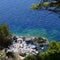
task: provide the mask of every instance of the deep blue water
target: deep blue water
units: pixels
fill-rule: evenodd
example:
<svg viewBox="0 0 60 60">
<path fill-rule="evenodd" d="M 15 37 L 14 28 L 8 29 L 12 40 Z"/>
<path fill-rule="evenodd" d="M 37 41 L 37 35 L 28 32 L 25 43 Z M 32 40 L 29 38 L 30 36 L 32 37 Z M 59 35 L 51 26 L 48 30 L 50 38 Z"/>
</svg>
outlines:
<svg viewBox="0 0 60 60">
<path fill-rule="evenodd" d="M 7 23 L 12 33 L 16 35 L 20 35 L 31 36 L 40 36 L 50 39 L 48 40 L 53 40 L 60 41 L 60 18 L 58 18 L 58 15 L 52 12 L 45 10 L 34 10 L 30 9 L 31 5 L 34 3 L 38 3 L 41 1 L 39 0 L 0 0 L 0 23 Z"/>
</svg>

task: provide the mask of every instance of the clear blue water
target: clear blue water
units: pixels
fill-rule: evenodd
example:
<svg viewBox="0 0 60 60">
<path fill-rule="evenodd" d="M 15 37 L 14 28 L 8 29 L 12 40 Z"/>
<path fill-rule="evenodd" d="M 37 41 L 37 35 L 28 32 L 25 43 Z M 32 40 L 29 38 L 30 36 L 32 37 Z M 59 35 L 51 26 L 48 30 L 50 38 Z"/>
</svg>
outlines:
<svg viewBox="0 0 60 60">
<path fill-rule="evenodd" d="M 31 36 L 39 36 L 47 38 L 50 40 L 53 40 L 60 41 L 60 18 L 58 18 L 58 15 L 52 12 L 45 10 L 34 10 L 30 9 L 31 5 L 34 3 L 38 3 L 41 1 L 39 0 L 0 0 L 0 23 L 7 23 L 12 33 L 16 35 Z"/>
</svg>

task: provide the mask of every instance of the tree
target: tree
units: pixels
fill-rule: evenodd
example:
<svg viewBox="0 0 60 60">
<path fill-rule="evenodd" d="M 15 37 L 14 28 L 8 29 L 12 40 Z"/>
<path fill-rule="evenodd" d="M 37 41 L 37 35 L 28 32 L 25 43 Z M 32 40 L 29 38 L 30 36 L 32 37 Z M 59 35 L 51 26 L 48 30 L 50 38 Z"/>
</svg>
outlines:
<svg viewBox="0 0 60 60">
<path fill-rule="evenodd" d="M 0 27 L 0 47 L 6 48 L 12 44 L 12 36 L 7 25 L 5 24 L 1 24 Z"/>
<path fill-rule="evenodd" d="M 52 40 L 49 45 L 48 50 L 57 50 L 58 49 L 56 41 L 54 41 Z"/>
<path fill-rule="evenodd" d="M 60 44 L 60 43 L 54 42 L 56 41 L 51 41 L 47 51 L 40 54 L 40 55 L 42 59 L 43 60 L 60 60 L 60 46 L 59 48 Z"/>
<path fill-rule="evenodd" d="M 37 57 L 36 59 L 35 55 L 29 55 L 23 60 L 37 60 Z"/>
</svg>

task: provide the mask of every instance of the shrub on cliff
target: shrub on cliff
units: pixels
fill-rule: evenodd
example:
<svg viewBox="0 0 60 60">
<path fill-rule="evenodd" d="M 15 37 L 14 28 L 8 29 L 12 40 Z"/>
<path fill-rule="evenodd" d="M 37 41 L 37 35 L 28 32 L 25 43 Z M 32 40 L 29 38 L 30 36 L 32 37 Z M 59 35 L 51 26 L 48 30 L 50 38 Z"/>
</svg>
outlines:
<svg viewBox="0 0 60 60">
<path fill-rule="evenodd" d="M 43 60 L 60 60 L 60 43 L 53 41 L 51 41 L 47 51 L 41 54 L 40 55 L 42 59 Z"/>
<path fill-rule="evenodd" d="M 35 55 L 29 55 L 23 60 L 37 60 L 37 57 L 36 59 Z"/>
<path fill-rule="evenodd" d="M 6 48 L 12 44 L 12 36 L 7 25 L 5 24 L 1 24 L 0 27 L 0 49 L 1 47 Z"/>
</svg>

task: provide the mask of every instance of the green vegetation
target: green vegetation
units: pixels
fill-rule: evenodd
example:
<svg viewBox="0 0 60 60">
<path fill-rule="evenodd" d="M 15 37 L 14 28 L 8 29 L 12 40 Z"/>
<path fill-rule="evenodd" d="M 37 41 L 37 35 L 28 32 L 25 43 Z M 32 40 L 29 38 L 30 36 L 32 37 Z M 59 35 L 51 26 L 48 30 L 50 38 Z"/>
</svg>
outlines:
<svg viewBox="0 0 60 60">
<path fill-rule="evenodd" d="M 23 60 L 37 60 L 35 56 L 36 55 L 29 55 Z"/>
<path fill-rule="evenodd" d="M 59 15 L 59 16 L 60 19 L 60 14 L 59 14 L 60 10 L 60 0 L 56 0 L 51 2 L 48 2 L 43 0 L 43 2 L 41 2 L 38 4 L 32 4 L 31 8 L 35 10 L 42 9 L 48 9 L 46 10 L 51 11 Z M 54 7 L 54 9 L 51 9 L 51 7 Z"/>
<path fill-rule="evenodd" d="M 51 2 L 42 2 L 38 4 L 32 4 L 31 8 L 33 9 L 37 9 L 46 8 L 53 7 L 54 5 L 54 8 L 57 4 L 57 2 L 55 1 Z"/>
<path fill-rule="evenodd" d="M 59 45 L 60 47 L 60 42 L 58 43 L 57 43 L 54 41 L 52 41 L 49 46 L 47 51 L 43 53 L 40 55 L 42 59 L 43 60 L 60 60 L 60 49 Z"/>
<path fill-rule="evenodd" d="M 1 60 L 4 56 L 3 52 L 0 51 L 0 58 Z"/>
<path fill-rule="evenodd" d="M 24 60 L 60 60 L 60 42 L 51 41 L 50 43 L 47 51 L 36 55 L 31 55 L 27 56 Z"/>
<path fill-rule="evenodd" d="M 0 50 L 2 48 L 6 48 L 12 44 L 12 36 L 7 25 L 5 24 L 1 24 L 0 27 Z"/>
<path fill-rule="evenodd" d="M 32 9 L 39 9 L 40 5 L 38 4 L 32 4 L 31 10 Z"/>
<path fill-rule="evenodd" d="M 42 6 L 47 9 L 48 7 L 49 9 L 50 3 L 50 2 L 43 2 Z"/>
<path fill-rule="evenodd" d="M 31 9 L 41 9 L 44 2 L 42 2 L 38 4 L 32 4 Z"/>
<path fill-rule="evenodd" d="M 15 57 L 13 52 L 10 52 L 6 53 L 6 56 L 8 56 L 8 58 L 12 58 L 10 57 L 14 58 Z"/>
</svg>

